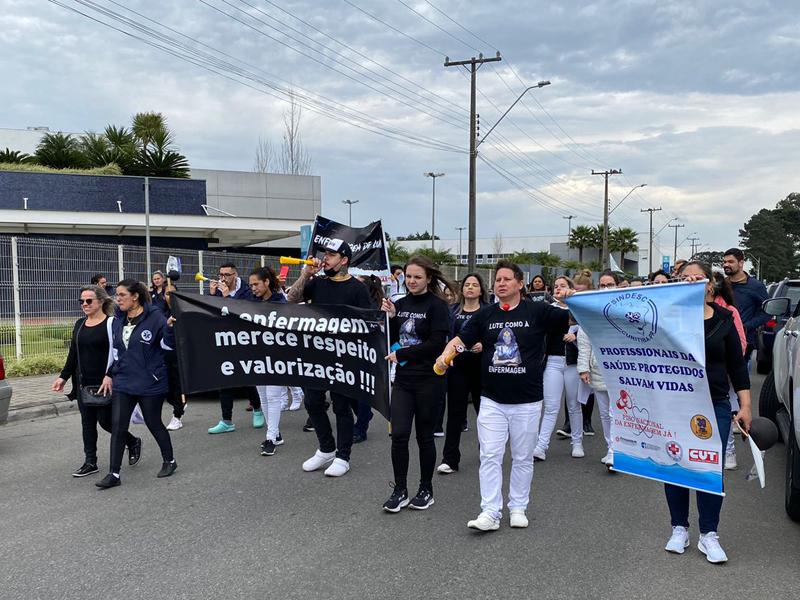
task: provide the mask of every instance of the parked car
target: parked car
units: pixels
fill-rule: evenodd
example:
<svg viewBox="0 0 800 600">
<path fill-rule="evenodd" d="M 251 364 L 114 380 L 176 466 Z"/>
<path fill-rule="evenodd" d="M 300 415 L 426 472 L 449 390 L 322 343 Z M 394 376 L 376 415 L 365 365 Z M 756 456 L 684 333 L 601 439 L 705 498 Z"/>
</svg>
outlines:
<svg viewBox="0 0 800 600">
<path fill-rule="evenodd" d="M 5 366 L 3 357 L 0 354 L 0 426 L 7 422 L 10 403 L 12 395 L 12 388 L 5 376 Z"/>
<path fill-rule="evenodd" d="M 776 335 L 773 350 L 773 369 L 764 382 L 759 399 L 759 415 L 774 421 L 786 446 L 785 510 L 791 519 L 800 522 L 800 447 L 797 442 L 800 438 L 800 393 L 796 393 L 795 386 L 800 385 L 800 314 L 800 304 L 796 303 L 794 310 L 780 333 Z M 789 297 L 777 297 L 766 300 L 763 305 L 765 312 L 777 318 L 785 314 L 791 302 Z"/>
<path fill-rule="evenodd" d="M 779 298 L 786 297 L 790 299 L 790 308 L 784 315 L 774 316 L 762 326 L 758 328 L 756 370 L 758 374 L 768 375 L 772 369 L 772 351 L 775 340 L 775 335 L 780 332 L 793 313 L 800 299 L 800 279 L 788 279 L 772 284 L 768 288 L 769 298 Z"/>
</svg>

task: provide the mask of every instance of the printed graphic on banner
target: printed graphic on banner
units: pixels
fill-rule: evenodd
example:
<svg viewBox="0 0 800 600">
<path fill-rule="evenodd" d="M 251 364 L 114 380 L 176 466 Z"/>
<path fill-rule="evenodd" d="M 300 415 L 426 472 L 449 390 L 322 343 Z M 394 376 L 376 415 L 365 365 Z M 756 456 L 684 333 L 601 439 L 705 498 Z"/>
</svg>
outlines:
<svg viewBox="0 0 800 600">
<path fill-rule="evenodd" d="M 611 402 L 611 432 L 615 470 L 715 494 L 722 494 L 721 441 L 717 430 L 705 370 L 705 348 L 703 315 L 705 283 L 669 284 L 639 288 L 606 290 L 578 294 L 568 299 L 568 304 L 581 328 L 580 335 L 589 335 L 594 357 L 604 376 Z"/>
<path fill-rule="evenodd" d="M 387 337 L 384 313 L 343 306 L 282 304 L 238 300 L 194 294 L 172 293 L 172 308 L 176 319 L 175 332 L 182 387 L 185 393 L 260 385 L 282 385 L 329 390 L 357 399 L 367 397 L 372 407 L 388 418 L 388 370 L 386 360 Z"/>
<path fill-rule="evenodd" d="M 374 275 L 381 278 L 382 284 L 388 284 L 391 280 L 389 268 L 388 255 L 381 221 L 374 222 L 365 227 L 355 228 L 336 222 L 321 216 L 317 216 L 315 222 L 312 238 L 312 246 L 311 253 L 316 254 L 320 252 L 323 244 L 327 241 L 334 239 L 343 240 L 349 244 L 353 253 L 349 271 L 352 275 Z"/>
</svg>

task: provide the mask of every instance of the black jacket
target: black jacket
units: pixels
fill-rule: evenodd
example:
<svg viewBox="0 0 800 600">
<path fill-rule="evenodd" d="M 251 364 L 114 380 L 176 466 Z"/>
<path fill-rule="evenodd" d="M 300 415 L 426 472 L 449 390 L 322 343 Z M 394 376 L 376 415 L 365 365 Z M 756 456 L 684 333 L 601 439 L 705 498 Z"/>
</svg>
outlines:
<svg viewBox="0 0 800 600">
<path fill-rule="evenodd" d="M 713 317 L 705 321 L 706 372 L 712 401 L 717 402 L 726 401 L 729 397 L 729 380 L 735 391 L 750 390 L 750 382 L 745 361 L 741 351 L 741 342 L 735 327 L 732 312 L 712 302 L 710 305 L 715 313 Z"/>
</svg>

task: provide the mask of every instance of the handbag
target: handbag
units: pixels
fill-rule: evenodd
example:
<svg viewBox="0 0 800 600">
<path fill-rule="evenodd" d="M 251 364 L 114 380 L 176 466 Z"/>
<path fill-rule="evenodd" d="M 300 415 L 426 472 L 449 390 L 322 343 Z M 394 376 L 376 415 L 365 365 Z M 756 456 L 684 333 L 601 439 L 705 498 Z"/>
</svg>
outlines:
<svg viewBox="0 0 800 600">
<path fill-rule="evenodd" d="M 79 335 L 83 327 L 83 322 L 76 335 L 75 341 L 76 345 L 76 353 L 78 365 L 78 375 L 77 380 L 79 388 L 79 396 L 81 401 L 85 406 L 98 407 L 110 406 L 111 402 L 111 395 L 105 395 L 98 393 L 100 386 L 84 386 L 82 382 L 82 370 L 80 362 Z"/>
</svg>

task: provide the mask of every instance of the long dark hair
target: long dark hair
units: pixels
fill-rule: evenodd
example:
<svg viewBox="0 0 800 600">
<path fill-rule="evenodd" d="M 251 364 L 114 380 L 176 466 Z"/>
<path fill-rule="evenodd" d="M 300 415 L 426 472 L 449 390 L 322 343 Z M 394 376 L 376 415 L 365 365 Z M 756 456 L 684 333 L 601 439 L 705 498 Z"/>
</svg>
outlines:
<svg viewBox="0 0 800 600">
<path fill-rule="evenodd" d="M 438 297 L 448 302 L 448 298 L 443 290 L 449 289 L 453 296 L 456 297 L 457 293 L 453 285 L 444 275 L 435 263 L 429 258 L 423 255 L 414 255 L 408 261 L 404 267 L 404 275 L 409 265 L 415 265 L 422 268 L 431 281 L 428 285 L 428 290 Z"/>
<path fill-rule="evenodd" d="M 461 281 L 458 292 L 458 304 L 463 307 L 465 300 L 463 293 L 463 289 L 467 279 L 471 277 L 475 278 L 478 282 L 480 290 L 480 295 L 478 299 L 480 304 L 486 304 L 488 301 L 488 291 L 481 275 L 476 272 L 465 274 Z"/>
<path fill-rule="evenodd" d="M 81 294 L 85 291 L 93 292 L 98 301 L 101 305 L 103 313 L 109 316 L 114 316 L 114 301 L 104 289 L 98 285 L 85 285 L 80 288 L 79 294 Z"/>
<path fill-rule="evenodd" d="M 135 279 L 130 278 L 120 281 L 117 285 L 117 287 L 123 287 L 132 295 L 136 294 L 138 297 L 138 302 L 143 307 L 151 301 L 151 297 L 145 284 Z"/>
<path fill-rule="evenodd" d="M 366 286 L 371 299 L 374 305 L 380 308 L 382 302 L 385 297 L 383 286 L 380 279 L 374 275 L 365 275 L 357 277 Z"/>
<path fill-rule="evenodd" d="M 528 287 L 528 291 L 533 293 L 536 292 L 546 292 L 547 284 L 546 280 L 544 278 L 541 274 L 536 274 L 531 280 Z M 535 290 L 533 283 L 538 277 L 542 282 L 542 290 Z"/>
<path fill-rule="evenodd" d="M 617 285 L 622 281 L 622 279 L 619 274 L 609 269 L 607 269 L 602 272 L 601 271 L 600 277 L 607 276 L 612 277 Z"/>
<path fill-rule="evenodd" d="M 250 275 L 254 275 L 258 277 L 259 280 L 267 282 L 271 293 L 273 294 L 280 290 L 280 283 L 278 282 L 278 278 L 274 270 L 268 266 L 259 267 L 251 271 Z"/>
</svg>

